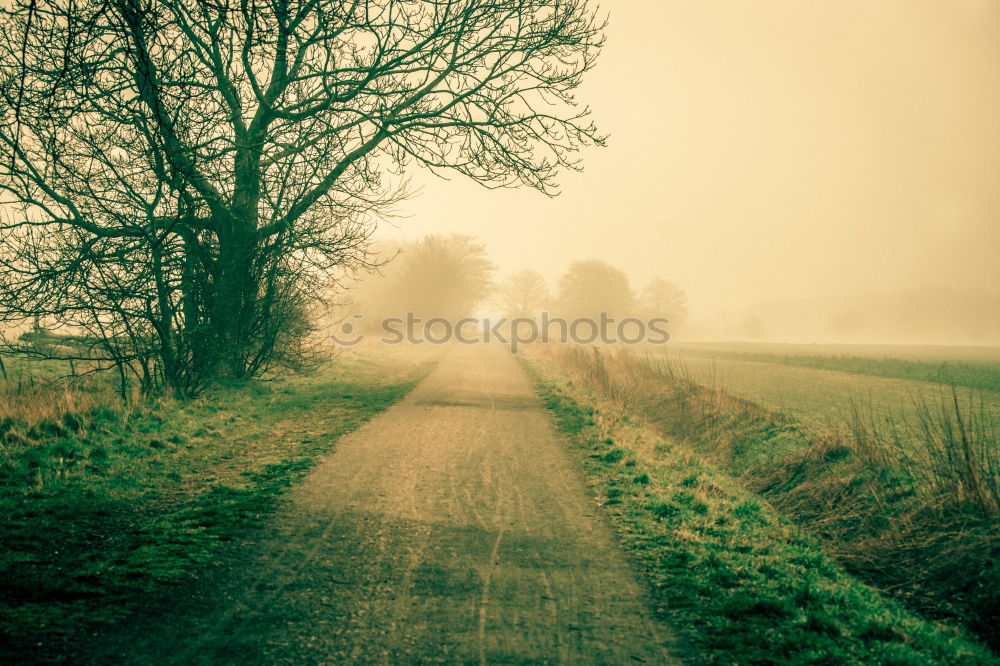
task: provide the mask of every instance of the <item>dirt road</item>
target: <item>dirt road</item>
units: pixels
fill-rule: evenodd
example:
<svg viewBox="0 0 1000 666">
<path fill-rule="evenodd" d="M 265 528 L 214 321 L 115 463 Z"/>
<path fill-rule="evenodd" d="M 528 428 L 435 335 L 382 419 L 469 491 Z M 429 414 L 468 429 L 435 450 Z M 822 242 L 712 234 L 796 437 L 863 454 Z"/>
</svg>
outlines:
<svg viewBox="0 0 1000 666">
<path fill-rule="evenodd" d="M 469 664 L 583 664 L 674 663 L 675 637 L 646 610 L 644 594 L 579 479 L 527 377 L 503 346 L 474 346 L 450 350 L 438 367 L 406 399 L 338 443 L 337 447 L 290 496 L 290 501 L 266 528 L 261 542 L 240 548 L 238 557 L 199 595 L 179 601 L 164 617 L 147 618 L 116 639 L 105 641 L 94 661 L 127 663 L 360 664 L 458 663 Z"/>
</svg>

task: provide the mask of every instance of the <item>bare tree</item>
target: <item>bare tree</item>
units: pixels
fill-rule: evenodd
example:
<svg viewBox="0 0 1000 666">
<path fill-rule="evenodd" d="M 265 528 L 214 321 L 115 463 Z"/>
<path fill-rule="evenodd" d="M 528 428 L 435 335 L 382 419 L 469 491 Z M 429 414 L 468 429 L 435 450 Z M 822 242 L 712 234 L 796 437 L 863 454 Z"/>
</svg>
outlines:
<svg viewBox="0 0 1000 666">
<path fill-rule="evenodd" d="M 506 316 L 511 318 L 520 317 L 535 317 L 548 305 L 550 298 L 549 289 L 545 278 L 534 270 L 523 270 L 512 275 L 503 282 L 498 295 Z"/>
<path fill-rule="evenodd" d="M 683 321 L 689 311 L 688 299 L 686 293 L 676 284 L 658 277 L 650 281 L 643 289 L 641 293 L 641 304 L 650 316 L 668 318 L 675 324 Z"/>
<path fill-rule="evenodd" d="M 603 312 L 615 317 L 631 315 L 635 299 L 627 277 L 620 269 L 600 260 L 585 260 L 572 263 L 566 273 L 560 278 L 557 307 L 561 315 L 573 317 L 590 317 L 596 319 Z"/>
<path fill-rule="evenodd" d="M 19 0 L 0 14 L 0 204 L 10 204 L 0 226 L 0 316 L 11 320 L 38 313 L 57 323 L 81 328 L 120 349 L 119 361 L 188 391 L 209 376 L 251 376 L 272 364 L 293 322 L 301 326 L 313 298 L 346 273 L 369 263 L 368 240 L 378 217 L 405 194 L 403 171 L 410 165 L 457 171 L 489 187 L 525 185 L 550 194 L 560 168 L 577 168 L 577 150 L 603 140 L 572 95 L 583 74 L 591 68 L 602 44 L 602 24 L 583 0 L 245 0 L 239 3 L 186 0 Z"/>
<path fill-rule="evenodd" d="M 472 315 L 475 308 L 490 292 L 495 265 L 489 260 L 485 247 L 470 236 L 459 234 L 445 235 L 428 235 L 416 241 L 401 245 L 380 276 L 374 276 L 362 284 L 358 292 L 358 304 L 371 325 L 377 325 L 378 320 L 387 317 L 404 317 L 408 312 L 425 320 L 432 317 L 440 317 L 454 321 Z"/>
</svg>

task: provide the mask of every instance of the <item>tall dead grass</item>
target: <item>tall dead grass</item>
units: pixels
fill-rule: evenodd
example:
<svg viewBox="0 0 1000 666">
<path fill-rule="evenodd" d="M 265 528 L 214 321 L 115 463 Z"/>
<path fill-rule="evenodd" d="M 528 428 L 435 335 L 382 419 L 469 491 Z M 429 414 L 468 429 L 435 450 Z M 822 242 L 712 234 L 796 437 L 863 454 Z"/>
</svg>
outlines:
<svg viewBox="0 0 1000 666">
<path fill-rule="evenodd" d="M 58 387 L 40 385 L 26 389 L 12 391 L 0 389 L 0 420 L 11 419 L 24 422 L 30 425 L 49 420 L 57 420 L 67 413 L 85 412 L 93 408 L 98 402 L 94 394 L 69 387 Z"/>
<path fill-rule="evenodd" d="M 895 463 L 903 466 L 925 493 L 963 511 L 985 516 L 1000 516 L 1000 451 L 997 447 L 997 424 L 993 414 L 986 406 L 982 397 L 971 390 L 963 401 L 955 385 L 942 392 L 938 402 L 929 402 L 925 398 L 916 402 L 916 419 L 900 422 L 890 416 L 879 417 L 854 405 L 851 432 L 854 445 L 870 457 L 887 465 Z"/>
<path fill-rule="evenodd" d="M 0 381 L 0 448 L 9 455 L 11 448 L 31 446 L 52 434 L 60 432 L 67 428 L 72 431 L 79 430 L 90 415 L 98 411 L 105 413 L 129 411 L 138 399 L 137 395 L 131 396 L 132 401 L 125 403 L 111 381 L 103 375 L 86 376 L 72 381 L 62 378 L 54 379 L 43 374 L 34 375 L 21 369 L 17 374 Z"/>
</svg>

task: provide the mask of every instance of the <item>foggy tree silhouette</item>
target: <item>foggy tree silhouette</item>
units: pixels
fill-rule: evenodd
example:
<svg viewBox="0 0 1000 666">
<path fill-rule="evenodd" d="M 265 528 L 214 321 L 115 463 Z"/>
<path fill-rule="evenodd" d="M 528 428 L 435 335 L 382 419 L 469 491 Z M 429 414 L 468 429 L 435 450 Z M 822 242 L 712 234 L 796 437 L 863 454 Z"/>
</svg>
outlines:
<svg viewBox="0 0 1000 666">
<path fill-rule="evenodd" d="M 505 280 L 500 287 L 498 296 L 505 315 L 510 318 L 521 317 L 535 317 L 548 306 L 550 299 L 549 289 L 545 278 L 537 272 L 532 270 L 523 270 L 512 275 Z"/>
<path fill-rule="evenodd" d="M 485 247 L 470 236 L 459 234 L 445 235 L 429 235 L 413 242 L 402 245 L 393 259 L 384 268 L 384 276 L 376 276 L 362 283 L 357 299 L 370 324 L 377 325 L 377 320 L 387 317 L 405 317 L 409 312 L 424 320 L 433 317 L 440 317 L 453 321 L 473 315 L 475 307 L 490 293 L 495 266 L 488 258 Z"/>
<path fill-rule="evenodd" d="M 688 299 L 686 293 L 675 283 L 657 277 L 650 281 L 642 290 L 640 298 L 641 305 L 649 316 L 656 317 L 663 317 L 671 320 L 675 324 L 684 320 L 689 311 Z"/>
<path fill-rule="evenodd" d="M 489 187 L 524 185 L 551 194 L 561 168 L 578 168 L 577 150 L 604 141 L 572 93 L 601 50 L 603 24 L 583 0 L 413 1 L 251 0 L 242 3 L 150 0 L 20 0 L 0 13 L 0 203 L 8 205 L 0 227 L 0 319 L 13 322 L 38 313 L 53 327 L 70 326 L 100 340 L 103 352 L 149 385 L 160 381 L 193 392 L 206 378 L 254 376 L 294 350 L 310 326 L 310 307 L 343 274 L 369 264 L 368 242 L 377 220 L 406 194 L 403 172 L 410 165 L 457 171 Z"/>
<path fill-rule="evenodd" d="M 634 304 L 635 299 L 627 278 L 624 272 L 605 262 L 598 260 L 586 260 L 572 263 L 567 272 L 560 278 L 557 308 L 560 314 L 570 317 L 586 317 L 597 318 L 603 313 L 619 317 L 634 314 L 630 311 Z"/>
</svg>

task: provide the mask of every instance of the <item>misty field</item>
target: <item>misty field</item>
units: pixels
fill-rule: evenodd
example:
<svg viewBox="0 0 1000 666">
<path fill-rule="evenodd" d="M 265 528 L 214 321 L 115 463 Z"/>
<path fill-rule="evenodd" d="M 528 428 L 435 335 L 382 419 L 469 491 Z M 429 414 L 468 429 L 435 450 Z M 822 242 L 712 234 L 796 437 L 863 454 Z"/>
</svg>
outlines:
<svg viewBox="0 0 1000 666">
<path fill-rule="evenodd" d="M 990 414 L 995 420 L 1000 414 L 1000 348 L 884 345 L 811 345 L 732 343 L 677 343 L 669 346 L 665 357 L 676 362 L 699 383 L 751 400 L 774 410 L 787 413 L 815 428 L 836 428 L 854 420 L 856 410 L 890 420 L 905 421 L 914 419 L 921 405 L 936 405 L 949 395 L 953 384 L 962 403 Z"/>
</svg>

